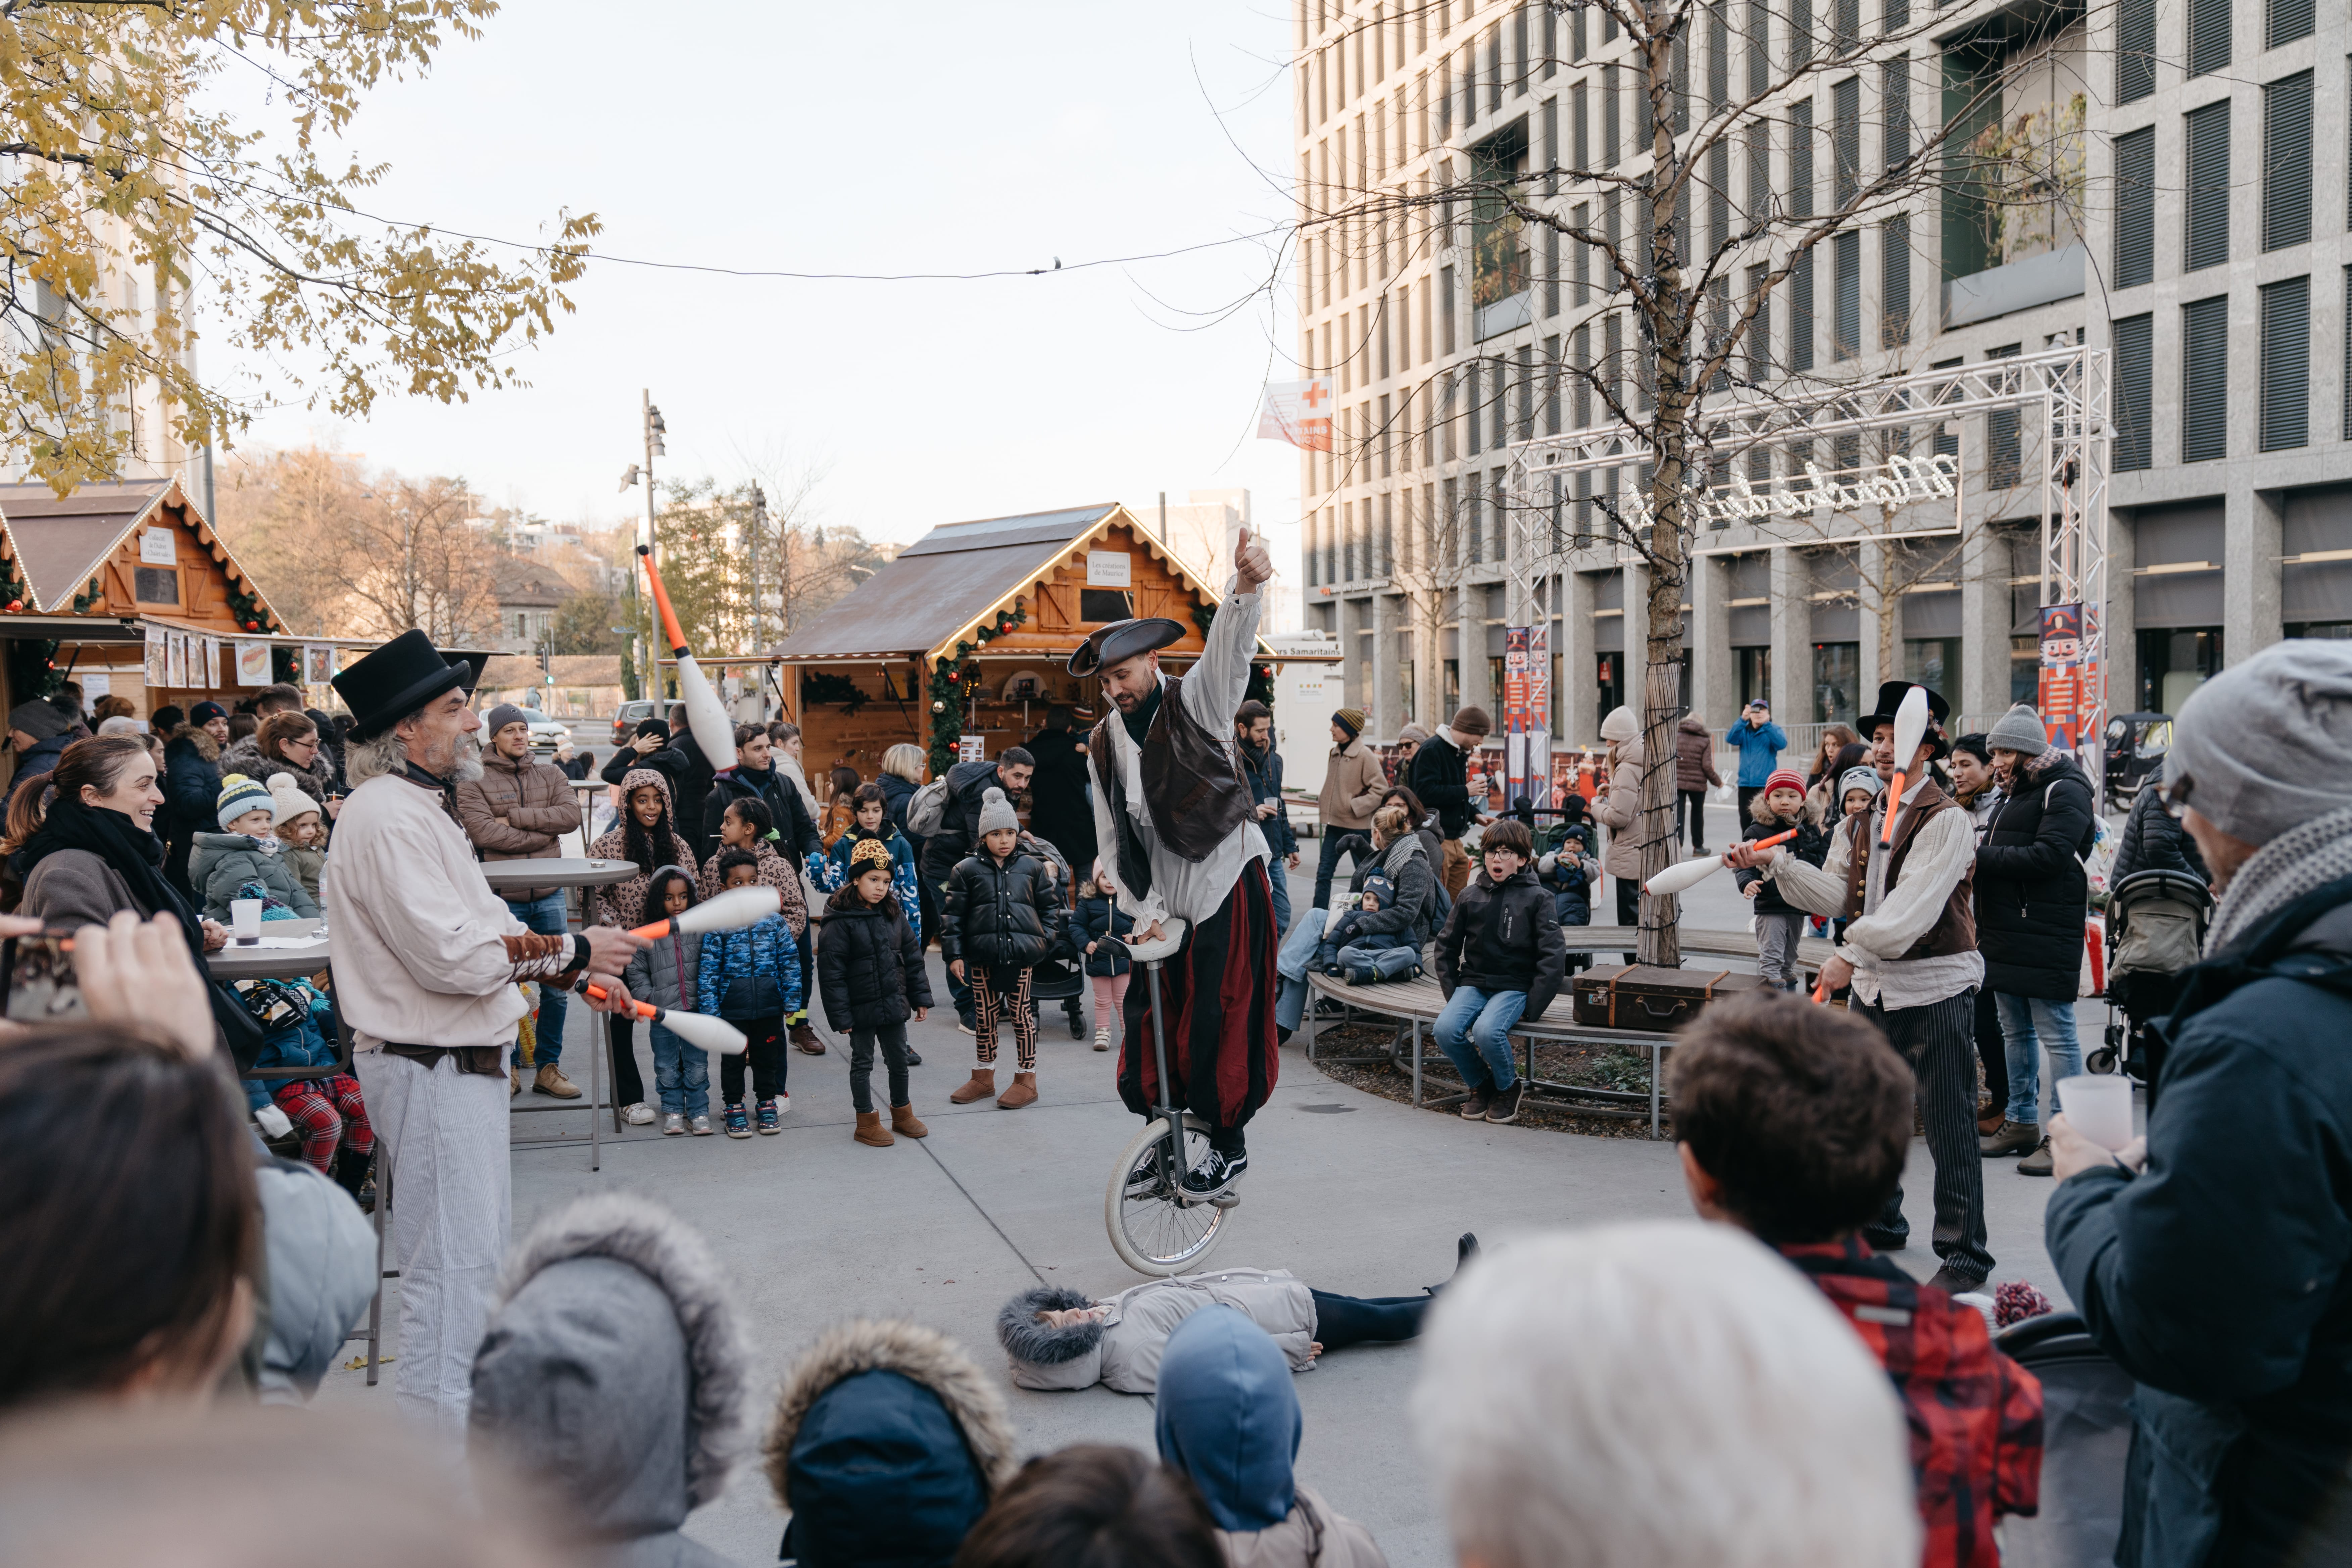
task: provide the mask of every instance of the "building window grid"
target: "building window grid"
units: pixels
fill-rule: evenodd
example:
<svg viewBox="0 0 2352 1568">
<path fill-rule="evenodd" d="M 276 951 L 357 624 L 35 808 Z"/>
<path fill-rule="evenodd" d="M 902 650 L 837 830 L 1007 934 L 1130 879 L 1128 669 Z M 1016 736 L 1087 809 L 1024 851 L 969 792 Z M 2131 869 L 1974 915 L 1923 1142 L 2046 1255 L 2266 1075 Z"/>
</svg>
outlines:
<svg viewBox="0 0 2352 1568">
<path fill-rule="evenodd" d="M 2115 321 L 2113 326 L 2116 431 L 2113 448 L 2115 468 L 2118 471 L 2143 471 L 2152 467 L 2153 357 L 2153 315 L 2145 314 Z"/>
<path fill-rule="evenodd" d="M 2194 77 L 2222 70 L 2231 63 L 2232 0 L 2189 0 L 2187 75 Z"/>
<path fill-rule="evenodd" d="M 2263 248 L 2269 251 L 2307 242 L 2311 237 L 2313 182 L 2312 145 L 2314 72 L 2305 70 L 2263 88 L 2264 142 L 2262 199 Z"/>
<path fill-rule="evenodd" d="M 2230 100 L 2224 99 L 2189 111 L 2185 117 L 2188 186 L 2185 204 L 2184 270 L 2193 271 L 2226 262 L 2229 249 L 2230 153 Z"/>
<path fill-rule="evenodd" d="M 2309 435 L 2310 340 L 2309 277 L 2305 276 L 2265 285 L 2259 293 L 2260 366 L 2260 443 L 2263 451 L 2286 450 L 2307 445 Z"/>
<path fill-rule="evenodd" d="M 2123 134 L 2114 140 L 2116 194 L 2114 270 L 2117 288 L 2136 287 L 2154 281 L 2156 187 L 2154 126 L 2148 126 Z"/>
<path fill-rule="evenodd" d="M 2183 306 L 2181 462 L 2188 463 L 2218 459 L 2227 456 L 2227 424 L 2228 296 L 2217 296 Z"/>
</svg>

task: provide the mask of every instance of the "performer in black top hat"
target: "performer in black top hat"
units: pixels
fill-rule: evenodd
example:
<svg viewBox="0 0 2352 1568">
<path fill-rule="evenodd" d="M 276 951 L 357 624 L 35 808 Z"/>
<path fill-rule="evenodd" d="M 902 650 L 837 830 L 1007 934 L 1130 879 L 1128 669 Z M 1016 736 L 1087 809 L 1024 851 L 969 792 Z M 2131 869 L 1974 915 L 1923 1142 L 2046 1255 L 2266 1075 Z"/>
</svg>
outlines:
<svg viewBox="0 0 2352 1568">
<path fill-rule="evenodd" d="M 338 1007 L 355 1033 L 354 1065 L 390 1184 L 390 1249 L 401 1276 L 401 1333 L 394 1394 L 405 1412 L 431 1425 L 454 1449 L 464 1445 L 471 1370 L 511 1226 L 506 1058 L 527 1006 L 518 981 L 565 985 L 586 971 L 609 992 L 601 1010 L 625 1008 L 628 997 L 615 977 L 638 943 L 625 932 L 602 926 L 569 935 L 532 933 L 489 888 L 454 811 L 455 786 L 480 774 L 478 721 L 463 696 L 473 666 L 446 658 L 414 628 L 362 658 L 332 682 L 356 719 L 345 756 L 352 786 L 322 879 Z"/>
<path fill-rule="evenodd" d="M 1872 744 L 1871 763 L 1884 781 L 1900 770 L 1905 786 L 1899 804 L 1882 787 L 1869 812 L 1842 821 L 1822 867 L 1808 866 L 1793 855 L 1742 844 L 1728 858 L 1734 867 L 1761 866 L 1792 907 L 1849 920 L 1839 952 L 1820 971 L 1825 989 L 1852 985 L 1851 1011 L 1875 1023 L 1912 1066 L 1936 1175 L 1934 1247 L 1942 1266 L 1930 1282 L 1955 1291 L 1979 1289 L 1992 1267 L 1983 1205 L 1982 1163 L 1976 1124 L 1977 1061 L 1973 1040 L 1974 996 L 1985 972 L 1977 945 L 1972 893 L 1976 838 L 1974 818 L 1935 781 L 1928 764 L 1948 753 L 1947 700 L 1925 688 L 1931 721 L 1912 756 L 1896 758 L 1894 739 L 1899 708 L 1912 685 L 1894 680 L 1881 686 L 1874 712 L 1857 718 L 1856 728 Z M 1906 1246 L 1908 1233 L 1899 1186 L 1864 1238 L 1883 1251 Z M 1882 831 L 1887 813 L 1895 813 L 1891 843 Z"/>
<path fill-rule="evenodd" d="M 1096 630 L 1068 660 L 1072 674 L 1098 678 L 1109 710 L 1089 738 L 1099 871 L 1136 925 L 1133 941 L 1152 941 L 1169 917 L 1186 921 L 1182 947 L 1164 963 L 1160 994 L 1171 1061 L 1170 1101 L 1210 1123 L 1212 1152 L 1182 1182 L 1188 1194 L 1203 1198 L 1227 1191 L 1247 1166 L 1244 1127 L 1275 1085 L 1279 1065 L 1274 1016 L 1278 939 L 1268 878 L 1269 852 L 1233 748 L 1233 716 L 1244 698 L 1261 607 L 1259 589 L 1273 574 L 1265 549 L 1244 528 L 1237 539 L 1234 576 L 1207 632 L 1203 656 L 1181 677 L 1161 670 L 1157 651 L 1183 637 L 1184 626 L 1156 616 L 1118 622 Z M 1148 1116 L 1157 1095 L 1147 986 L 1129 990 L 1118 1082 L 1125 1104 Z"/>
</svg>

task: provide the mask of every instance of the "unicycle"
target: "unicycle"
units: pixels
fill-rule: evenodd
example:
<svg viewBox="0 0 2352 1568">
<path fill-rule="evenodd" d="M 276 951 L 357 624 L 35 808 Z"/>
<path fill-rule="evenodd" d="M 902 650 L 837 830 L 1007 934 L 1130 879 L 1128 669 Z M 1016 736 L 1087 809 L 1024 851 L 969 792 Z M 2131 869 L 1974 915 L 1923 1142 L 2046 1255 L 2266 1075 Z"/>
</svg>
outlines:
<svg viewBox="0 0 2352 1568">
<path fill-rule="evenodd" d="M 1130 960 L 1145 968 L 1157 1072 L 1157 1101 L 1150 1120 L 1122 1152 L 1106 1189 L 1106 1225 L 1114 1251 L 1138 1273 L 1167 1277 L 1198 1268 L 1222 1237 L 1227 1215 L 1239 1197 L 1232 1192 L 1206 1201 L 1189 1198 L 1181 1192 L 1181 1178 L 1208 1153 L 1209 1125 L 1188 1112 L 1179 1112 L 1169 1103 L 1169 1079 L 1159 984 L 1161 962 L 1180 947 L 1185 924 L 1173 920 L 1163 922 L 1163 936 L 1150 942 L 1125 942 Z"/>
</svg>

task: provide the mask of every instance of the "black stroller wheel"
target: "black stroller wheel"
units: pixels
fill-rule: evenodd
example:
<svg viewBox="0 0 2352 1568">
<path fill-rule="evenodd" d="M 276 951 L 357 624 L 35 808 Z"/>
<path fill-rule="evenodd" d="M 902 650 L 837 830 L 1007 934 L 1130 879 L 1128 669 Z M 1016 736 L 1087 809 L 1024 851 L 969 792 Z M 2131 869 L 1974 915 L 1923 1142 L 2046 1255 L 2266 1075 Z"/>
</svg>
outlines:
<svg viewBox="0 0 2352 1568">
<path fill-rule="evenodd" d="M 2111 1047 L 2102 1046 L 2085 1053 L 2084 1065 L 2087 1071 L 2094 1074 L 2110 1074 L 2116 1071 L 2118 1060 L 2117 1052 Z"/>
</svg>

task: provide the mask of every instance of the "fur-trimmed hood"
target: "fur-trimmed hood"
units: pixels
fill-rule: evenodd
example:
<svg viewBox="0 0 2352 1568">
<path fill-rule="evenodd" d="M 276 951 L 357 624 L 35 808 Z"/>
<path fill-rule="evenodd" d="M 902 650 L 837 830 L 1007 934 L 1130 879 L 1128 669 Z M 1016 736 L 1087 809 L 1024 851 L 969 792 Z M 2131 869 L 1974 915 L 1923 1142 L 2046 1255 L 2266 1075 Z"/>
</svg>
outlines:
<svg viewBox="0 0 2352 1568">
<path fill-rule="evenodd" d="M 712 1255 L 698 1233 L 669 1211 L 641 1198 L 614 1193 L 576 1202 L 542 1223 L 511 1255 L 474 1369 L 471 1425 L 515 1460 L 562 1487 L 596 1534 L 624 1542 L 672 1534 L 691 1510 L 719 1497 L 742 1450 L 748 1365 L 737 1312 Z"/>
<path fill-rule="evenodd" d="M 1080 1359 L 1095 1350 L 1104 1335 L 1104 1323 L 1098 1319 L 1066 1327 L 1055 1328 L 1037 1320 L 1039 1311 L 1090 1308 L 1095 1302 L 1082 1292 L 1064 1287 L 1041 1286 L 1014 1296 L 1001 1309 L 996 1325 L 1000 1342 L 1012 1361 L 1037 1365 L 1059 1365 Z"/>
<path fill-rule="evenodd" d="M 854 1542 L 861 1561 L 948 1564 L 971 1525 L 1016 1469 L 1016 1437 L 1003 1394 L 958 1344 L 932 1330 L 903 1321 L 858 1320 L 834 1327 L 804 1352 L 784 1380 L 763 1447 L 765 1469 L 780 1505 L 792 1510 L 784 1554 L 806 1561 L 834 1561 Z"/>
</svg>

